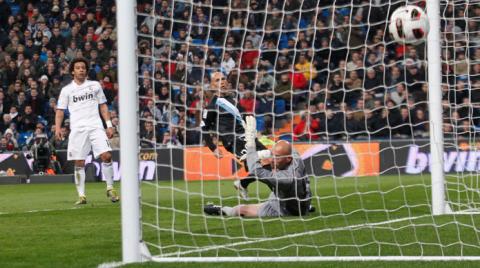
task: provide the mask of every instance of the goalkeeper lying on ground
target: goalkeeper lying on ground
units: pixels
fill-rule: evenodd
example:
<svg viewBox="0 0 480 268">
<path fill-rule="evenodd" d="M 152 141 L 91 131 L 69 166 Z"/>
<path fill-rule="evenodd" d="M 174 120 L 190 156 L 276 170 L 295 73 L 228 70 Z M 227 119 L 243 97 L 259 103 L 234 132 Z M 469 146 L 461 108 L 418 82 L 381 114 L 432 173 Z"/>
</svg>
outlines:
<svg viewBox="0 0 480 268">
<path fill-rule="evenodd" d="M 257 152 L 255 142 L 256 133 L 255 118 L 249 115 L 246 119 L 245 133 L 247 153 L 247 164 L 251 174 L 255 175 L 257 179 L 267 184 L 272 191 L 268 200 L 262 203 L 256 204 L 239 205 L 232 207 L 224 206 L 222 207 L 211 204 L 204 206 L 204 213 L 211 215 L 240 216 L 251 217 L 302 216 L 308 214 L 311 196 L 309 185 L 309 180 L 306 174 L 303 161 L 298 153 L 294 151 L 290 143 L 283 141 L 279 141 L 273 146 L 269 160 L 265 159 L 259 160 L 269 153 L 266 150 Z M 266 169 L 261 165 L 271 164 L 272 169 Z"/>
</svg>

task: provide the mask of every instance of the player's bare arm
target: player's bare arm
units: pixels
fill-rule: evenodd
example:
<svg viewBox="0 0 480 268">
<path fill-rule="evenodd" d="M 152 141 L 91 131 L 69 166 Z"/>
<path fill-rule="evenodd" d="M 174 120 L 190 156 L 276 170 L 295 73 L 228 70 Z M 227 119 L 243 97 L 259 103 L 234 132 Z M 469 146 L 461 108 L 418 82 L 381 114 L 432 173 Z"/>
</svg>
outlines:
<svg viewBox="0 0 480 268">
<path fill-rule="evenodd" d="M 113 134 L 114 134 L 113 125 L 110 119 L 110 111 L 109 113 L 108 105 L 105 103 L 101 104 L 100 105 L 100 111 L 102 118 L 105 120 L 107 127 L 106 131 L 108 139 L 112 138 Z"/>
<path fill-rule="evenodd" d="M 55 137 L 57 140 L 61 140 L 61 127 L 64 117 L 64 110 L 60 109 L 58 109 L 56 110 L 55 119 Z"/>
</svg>

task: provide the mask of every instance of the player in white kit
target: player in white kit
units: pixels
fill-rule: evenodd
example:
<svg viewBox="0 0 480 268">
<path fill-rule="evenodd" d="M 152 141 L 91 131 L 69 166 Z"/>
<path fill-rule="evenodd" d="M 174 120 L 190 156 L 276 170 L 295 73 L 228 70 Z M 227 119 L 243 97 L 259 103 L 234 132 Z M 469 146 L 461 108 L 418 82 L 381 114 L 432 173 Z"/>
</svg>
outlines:
<svg viewBox="0 0 480 268">
<path fill-rule="evenodd" d="M 74 177 L 79 199 L 75 204 L 87 204 L 85 192 L 85 160 L 92 149 L 95 158 L 101 157 L 102 165 L 102 172 L 106 180 L 107 188 L 107 196 L 113 203 L 120 200 L 113 186 L 113 174 L 111 148 L 109 140 L 114 133 L 106 98 L 99 82 L 87 80 L 88 64 L 86 60 L 82 58 L 76 58 L 70 64 L 69 70 L 73 77 L 73 81 L 69 84 L 62 88 L 58 102 L 55 119 L 55 135 L 57 139 L 60 139 L 61 126 L 64 118 L 64 110 L 68 109 L 70 116 L 70 122 L 71 132 L 69 136 L 67 159 L 75 161 L 75 166 Z M 105 131 L 100 116 L 105 120 L 107 127 Z"/>
</svg>

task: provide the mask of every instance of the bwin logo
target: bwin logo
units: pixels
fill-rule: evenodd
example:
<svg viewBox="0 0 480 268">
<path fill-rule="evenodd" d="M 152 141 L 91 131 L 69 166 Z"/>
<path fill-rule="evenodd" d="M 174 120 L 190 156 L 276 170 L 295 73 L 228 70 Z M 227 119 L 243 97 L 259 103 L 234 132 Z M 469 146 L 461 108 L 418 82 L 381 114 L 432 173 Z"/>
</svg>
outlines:
<svg viewBox="0 0 480 268">
<path fill-rule="evenodd" d="M 95 96 L 91 93 L 86 93 L 86 94 L 79 96 L 73 96 L 73 102 L 75 103 L 81 101 L 85 101 L 91 99 L 95 98 L 93 97 Z"/>
</svg>

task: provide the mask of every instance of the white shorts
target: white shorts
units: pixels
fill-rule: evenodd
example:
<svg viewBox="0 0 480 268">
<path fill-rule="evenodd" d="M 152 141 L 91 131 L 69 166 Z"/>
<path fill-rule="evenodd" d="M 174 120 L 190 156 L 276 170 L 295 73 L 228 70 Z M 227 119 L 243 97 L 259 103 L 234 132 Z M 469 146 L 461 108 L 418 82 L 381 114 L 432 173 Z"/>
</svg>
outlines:
<svg viewBox="0 0 480 268">
<path fill-rule="evenodd" d="M 102 153 L 107 152 L 112 150 L 108 139 L 105 130 L 100 128 L 95 129 L 81 130 L 72 130 L 69 136 L 68 147 L 67 160 L 85 160 L 92 149 L 94 156 L 94 158 L 98 158 Z"/>
</svg>

